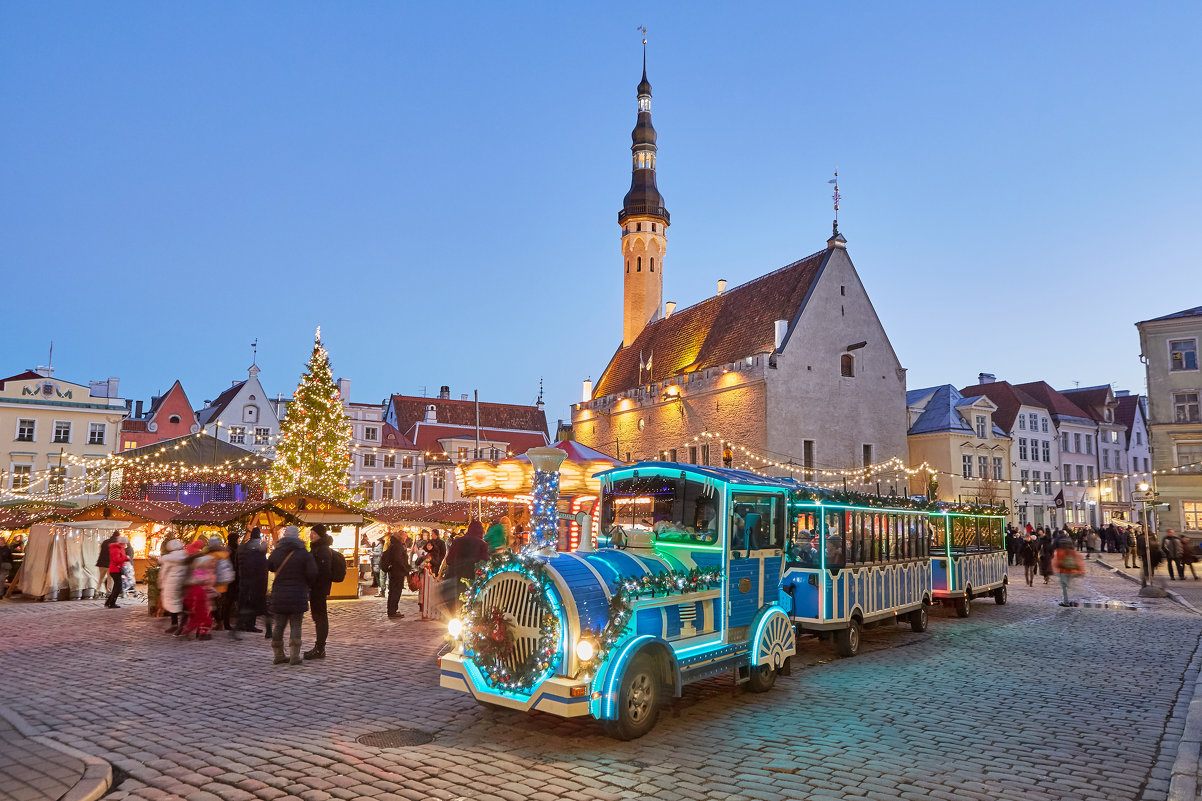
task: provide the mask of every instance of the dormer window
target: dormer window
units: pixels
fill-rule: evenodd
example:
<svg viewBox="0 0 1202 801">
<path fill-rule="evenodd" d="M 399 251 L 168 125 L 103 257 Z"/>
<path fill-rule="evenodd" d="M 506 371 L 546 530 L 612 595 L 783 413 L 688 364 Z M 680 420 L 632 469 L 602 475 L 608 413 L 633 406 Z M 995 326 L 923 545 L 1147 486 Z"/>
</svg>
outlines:
<svg viewBox="0 0 1202 801">
<path fill-rule="evenodd" d="M 179 424 L 181 421 L 181 417 L 178 415 L 170 415 L 167 421 L 171 424 Z"/>
<path fill-rule="evenodd" d="M 987 435 L 987 419 L 985 415 L 975 415 L 975 425 L 976 437 L 984 439 Z"/>
</svg>

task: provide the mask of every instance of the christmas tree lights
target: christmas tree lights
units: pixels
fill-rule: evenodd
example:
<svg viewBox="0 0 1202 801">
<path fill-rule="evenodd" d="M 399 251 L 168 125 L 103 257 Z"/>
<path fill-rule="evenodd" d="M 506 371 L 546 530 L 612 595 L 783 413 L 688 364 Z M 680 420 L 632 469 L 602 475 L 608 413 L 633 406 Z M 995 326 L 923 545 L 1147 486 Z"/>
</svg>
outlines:
<svg viewBox="0 0 1202 801">
<path fill-rule="evenodd" d="M 268 477 L 268 491 L 275 496 L 297 493 L 315 493 L 339 502 L 350 502 L 349 475 L 351 463 L 350 445 L 352 433 L 331 369 L 328 354 L 321 341 L 319 326 L 308 366 L 287 408 L 276 450 L 276 457 Z"/>
</svg>

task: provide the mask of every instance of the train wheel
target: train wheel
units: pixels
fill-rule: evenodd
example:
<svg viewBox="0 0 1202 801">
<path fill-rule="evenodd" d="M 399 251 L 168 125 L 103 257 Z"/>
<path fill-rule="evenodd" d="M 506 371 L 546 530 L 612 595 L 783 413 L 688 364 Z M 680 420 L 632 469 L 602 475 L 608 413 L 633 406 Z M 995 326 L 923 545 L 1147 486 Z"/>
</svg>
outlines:
<svg viewBox="0 0 1202 801">
<path fill-rule="evenodd" d="M 1005 585 L 1003 585 L 995 590 L 993 594 L 997 605 L 1005 605 L 1007 602 L 1007 589 Z"/>
<path fill-rule="evenodd" d="M 859 621 L 852 619 L 846 629 L 834 631 L 835 644 L 837 652 L 840 657 L 854 657 L 860 649 L 862 627 Z"/>
<path fill-rule="evenodd" d="M 618 693 L 616 720 L 606 722 L 606 731 L 616 739 L 627 740 L 637 739 L 651 730 L 657 721 L 660 690 L 660 679 L 654 660 L 646 654 L 639 654 L 632 661 L 623 675 Z"/>
<path fill-rule="evenodd" d="M 775 683 L 779 671 L 773 668 L 769 665 L 753 666 L 749 668 L 749 676 L 748 687 L 750 691 L 758 693 L 766 692 L 772 689 Z"/>
<path fill-rule="evenodd" d="M 909 613 L 909 621 L 912 631 L 918 633 L 924 632 L 928 628 L 929 614 L 926 604 L 923 604 L 920 608 Z"/>
<path fill-rule="evenodd" d="M 971 613 L 971 599 L 966 595 L 955 599 L 954 606 L 957 617 L 965 618 L 969 617 Z"/>
</svg>

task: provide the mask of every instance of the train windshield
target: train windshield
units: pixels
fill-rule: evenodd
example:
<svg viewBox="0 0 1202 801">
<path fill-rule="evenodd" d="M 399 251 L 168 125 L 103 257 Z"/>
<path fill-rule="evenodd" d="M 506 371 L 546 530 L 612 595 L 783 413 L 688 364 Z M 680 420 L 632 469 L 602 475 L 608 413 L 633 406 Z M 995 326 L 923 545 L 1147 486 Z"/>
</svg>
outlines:
<svg viewBox="0 0 1202 801">
<path fill-rule="evenodd" d="M 713 486 L 679 477 L 655 476 L 640 477 L 613 480 L 611 488 L 606 490 L 602 499 L 601 527 L 603 532 L 616 542 L 630 542 L 633 534 L 643 540 L 687 543 L 712 543 L 717 541 L 719 533 L 718 502 Z"/>
</svg>

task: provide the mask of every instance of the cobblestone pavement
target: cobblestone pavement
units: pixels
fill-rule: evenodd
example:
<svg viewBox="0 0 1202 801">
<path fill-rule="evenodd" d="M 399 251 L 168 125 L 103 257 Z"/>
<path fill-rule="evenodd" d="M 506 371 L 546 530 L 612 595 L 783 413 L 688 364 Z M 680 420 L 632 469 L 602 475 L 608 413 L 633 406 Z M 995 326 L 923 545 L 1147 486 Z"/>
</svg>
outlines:
<svg viewBox="0 0 1202 801">
<path fill-rule="evenodd" d="M 7 721 L 0 716 L 0 796 L 8 801 L 40 801 L 47 798 L 56 799 L 61 798 L 81 780 L 86 767 L 81 760 L 69 757 L 47 746 L 24 737 Z"/>
<path fill-rule="evenodd" d="M 690 686 L 647 737 L 627 744 L 605 738 L 595 723 L 480 707 L 467 695 L 438 688 L 435 661 L 443 626 L 418 620 L 412 600 L 403 601 L 404 620 L 388 621 L 378 599 L 331 603 L 332 640 L 325 661 L 300 667 L 272 666 L 270 648 L 258 635 L 234 642 L 217 633 L 210 642 L 177 642 L 141 609 L 103 610 L 98 602 L 0 604 L 0 672 L 5 678 L 4 702 L 41 734 L 111 761 L 119 773 L 108 799 L 182 797 L 192 801 L 391 799 L 792 799 L 1163 799 L 1197 674 L 1200 618 L 1167 599 L 1137 599 L 1137 586 L 1097 565 L 1072 593 L 1081 600 L 1139 602 L 1142 609 L 1060 608 L 1056 584 L 1028 587 L 1013 569 L 1009 605 L 977 600 L 967 620 L 939 608 L 924 635 L 897 626 L 868 630 L 860 657 L 834 660 L 830 645 L 806 638 L 792 674 L 763 696 L 733 690 L 728 677 Z M 402 726 L 433 735 L 429 745 L 377 749 L 355 742 L 358 736 Z"/>
</svg>

